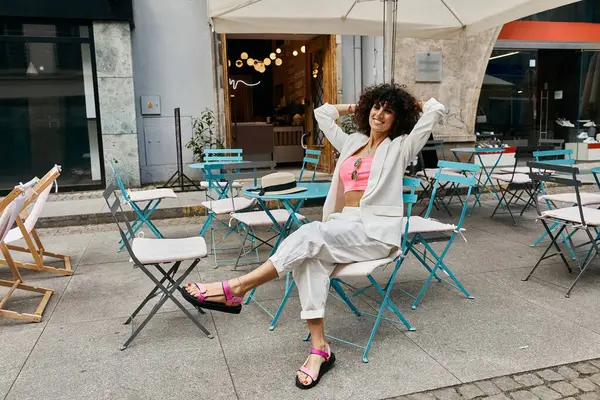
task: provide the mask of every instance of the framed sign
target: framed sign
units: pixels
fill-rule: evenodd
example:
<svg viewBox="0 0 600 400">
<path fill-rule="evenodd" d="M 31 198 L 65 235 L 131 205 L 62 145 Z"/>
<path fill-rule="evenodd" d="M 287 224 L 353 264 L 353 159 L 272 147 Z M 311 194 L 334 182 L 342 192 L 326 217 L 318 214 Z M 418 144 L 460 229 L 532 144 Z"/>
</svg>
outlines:
<svg viewBox="0 0 600 400">
<path fill-rule="evenodd" d="M 416 82 L 441 82 L 442 78 L 442 56 L 440 52 L 419 52 L 416 56 Z"/>
</svg>

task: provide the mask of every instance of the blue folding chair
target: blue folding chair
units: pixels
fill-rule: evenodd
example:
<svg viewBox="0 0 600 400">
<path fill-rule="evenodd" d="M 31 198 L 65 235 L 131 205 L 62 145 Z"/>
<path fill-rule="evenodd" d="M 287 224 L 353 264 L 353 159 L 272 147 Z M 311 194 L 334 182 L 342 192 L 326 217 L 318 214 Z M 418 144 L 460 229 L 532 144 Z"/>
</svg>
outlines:
<svg viewBox="0 0 600 400">
<path fill-rule="evenodd" d="M 558 166 L 573 166 L 576 161 L 572 156 L 573 152 L 569 149 L 567 150 L 545 150 L 532 152 L 536 162 Z M 570 238 L 575 230 L 570 234 L 565 234 L 565 232 L 561 233 L 562 240 L 569 251 L 573 260 L 577 259 L 576 258 L 575 252 L 570 242 Z M 548 232 L 543 232 L 531 246 L 532 247 L 536 247 L 548 236 Z M 552 232 L 560 228 L 560 223 L 554 222 L 550 228 Z M 542 195 L 546 194 L 543 180 L 540 184 L 540 191 Z M 548 209 L 552 209 L 554 205 L 549 201 L 545 199 L 545 203 Z"/>
<path fill-rule="evenodd" d="M 312 177 L 310 182 L 314 182 L 321 154 L 321 151 L 317 150 L 313 150 L 307 149 L 305 155 L 299 177 L 298 181 L 302 183 L 302 178 L 307 164 L 313 164 L 312 173 Z"/>
<path fill-rule="evenodd" d="M 214 196 L 207 195 L 207 200 L 200 204 L 207 210 L 207 218 L 200 231 L 200 236 L 204 236 L 209 229 L 211 234 L 211 251 L 215 261 L 215 268 L 221 263 L 232 263 L 242 261 L 259 262 L 258 248 L 254 248 L 255 257 L 248 259 L 218 259 L 217 252 L 231 250 L 239 251 L 240 247 L 230 248 L 218 247 L 220 243 L 232 234 L 238 232 L 238 226 L 230 226 L 229 222 L 232 214 L 241 211 L 248 211 L 258 204 L 256 200 L 233 195 L 233 181 L 240 179 L 252 179 L 256 182 L 259 177 L 273 172 L 274 168 L 274 162 L 256 162 L 240 164 L 235 162 L 229 164 L 205 163 L 202 170 L 208 185 L 208 193 L 212 192 Z M 215 243 L 214 226 L 215 221 L 225 227 L 227 231 L 223 238 Z M 226 216 L 227 222 L 219 219 L 218 216 Z M 251 245 L 254 247 L 255 239 L 250 237 Z M 245 238 L 240 245 L 245 249 Z"/>
<path fill-rule="evenodd" d="M 217 163 L 232 163 L 239 162 L 243 161 L 242 152 L 244 151 L 241 149 L 204 149 L 204 162 Z"/>
<path fill-rule="evenodd" d="M 408 232 L 409 236 L 408 250 L 413 254 L 429 273 L 428 277 L 417 296 L 410 295 L 414 300 L 411 308 L 415 309 L 434 278 L 439 282 L 443 282 L 459 290 L 469 299 L 473 298 L 443 260 L 450 249 L 457 235 L 462 235 L 464 220 L 468 210 L 469 199 L 477 182 L 477 174 L 481 167 L 476 164 L 442 161 L 438 161 L 439 170 L 434 177 L 435 181 L 431 199 L 435 199 L 436 190 L 446 186 L 448 183 L 467 186 L 467 195 L 463 203 L 459 220 L 456 225 L 440 222 L 430 217 L 434 202 L 430 200 L 425 216 L 411 216 L 409 220 L 410 227 Z M 439 255 L 431 246 L 432 242 L 445 242 L 446 245 Z M 438 271 L 444 272 L 449 277 L 450 281 L 440 278 Z M 447 168 L 465 175 L 447 174 Z M 422 252 L 417 250 L 418 244 L 423 246 Z"/>
<path fill-rule="evenodd" d="M 109 164 L 113 171 L 115 180 L 120 190 L 124 202 L 129 205 L 136 215 L 135 221 L 131 224 L 133 234 L 136 234 L 145 224 L 157 238 L 165 238 L 154 224 L 150 220 L 151 216 L 163 199 L 177 199 L 178 197 L 172 189 L 165 188 L 128 192 L 125 187 L 115 163 L 112 159 Z M 121 238 L 119 242 L 121 245 L 118 251 L 122 251 L 125 246 Z M 128 237 L 129 241 L 132 238 Z"/>
<path fill-rule="evenodd" d="M 215 163 L 228 164 L 240 162 L 243 162 L 242 149 L 204 149 L 203 163 Z M 231 183 L 232 188 L 236 190 L 236 194 L 238 195 L 243 186 L 240 182 L 235 181 Z M 204 180 L 200 182 L 200 188 L 208 189 L 209 185 L 207 181 Z M 216 184 L 222 186 L 225 184 L 222 182 Z"/>
<path fill-rule="evenodd" d="M 370 350 L 377 330 L 383 320 L 396 324 L 403 324 L 410 332 L 415 330 L 401 312 L 393 303 L 390 296 L 394 282 L 401 266 L 408 252 L 408 239 L 409 223 L 413 205 L 417 202 L 416 188 L 422 183 L 419 179 L 404 177 L 403 182 L 404 189 L 403 200 L 406 206 L 405 225 L 403 232 L 401 246 L 393 256 L 378 260 L 360 262 L 342 265 L 338 265 L 332 274 L 330 282 L 334 293 L 329 293 L 335 298 L 345 303 L 357 316 L 366 315 L 376 317 L 368 341 L 365 346 L 327 335 L 328 338 L 363 349 L 363 362 L 367 363 Z M 351 299 L 357 296 L 362 295 L 370 288 L 374 288 L 381 297 L 381 301 L 375 300 L 379 305 L 379 310 L 377 314 L 362 312 L 352 303 Z M 392 273 L 383 288 L 371 274 L 377 269 L 385 266 L 395 263 Z M 346 282 L 343 278 L 367 277 L 370 283 L 367 287 L 357 288 Z M 385 311 L 391 311 L 397 318 L 388 318 L 383 316 Z M 344 287 L 354 291 L 351 295 L 345 292 Z M 311 339 L 309 334 L 306 340 Z"/>
</svg>

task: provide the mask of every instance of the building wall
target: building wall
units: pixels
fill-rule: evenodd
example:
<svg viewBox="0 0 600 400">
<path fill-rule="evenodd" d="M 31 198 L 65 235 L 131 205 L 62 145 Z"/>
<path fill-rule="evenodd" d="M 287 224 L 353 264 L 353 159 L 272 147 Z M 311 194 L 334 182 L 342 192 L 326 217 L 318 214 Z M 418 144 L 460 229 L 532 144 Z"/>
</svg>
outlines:
<svg viewBox="0 0 600 400">
<path fill-rule="evenodd" d="M 100 117 L 106 176 L 107 183 L 111 181 L 113 176 L 109 161 L 113 160 L 117 163 L 124 183 L 129 186 L 138 186 L 140 182 L 140 175 L 138 145 L 138 135 L 134 99 L 134 82 L 132 64 L 131 37 L 129 22 L 94 22 L 93 29 L 97 70 Z"/>
<path fill-rule="evenodd" d="M 405 84 L 412 93 L 419 98 L 426 99 L 430 97 L 435 97 L 446 106 L 446 115 L 434 133 L 435 137 L 450 142 L 462 142 L 475 141 L 474 128 L 480 91 L 488 61 L 501 28 L 495 28 L 474 36 L 463 36 L 455 40 L 402 39 L 397 41 L 395 65 L 395 82 Z M 416 83 L 416 53 L 429 52 L 441 52 L 443 63 L 442 68 L 443 76 L 441 83 Z"/>
<path fill-rule="evenodd" d="M 135 86 L 135 106 L 139 136 L 141 179 L 142 183 L 166 181 L 176 170 L 176 157 L 174 123 L 174 110 L 177 106 L 181 109 L 183 160 L 185 165 L 193 162 L 192 152 L 185 147 L 192 134 L 192 117 L 198 117 L 205 108 L 215 109 L 213 55 L 213 43 L 208 21 L 205 1 L 174 0 L 144 0 L 134 2 L 134 12 L 135 28 L 132 33 L 134 82 Z M 140 97 L 147 95 L 160 95 L 161 105 L 161 116 L 142 116 Z M 187 169 L 183 171 L 191 177 L 198 172 Z"/>
</svg>

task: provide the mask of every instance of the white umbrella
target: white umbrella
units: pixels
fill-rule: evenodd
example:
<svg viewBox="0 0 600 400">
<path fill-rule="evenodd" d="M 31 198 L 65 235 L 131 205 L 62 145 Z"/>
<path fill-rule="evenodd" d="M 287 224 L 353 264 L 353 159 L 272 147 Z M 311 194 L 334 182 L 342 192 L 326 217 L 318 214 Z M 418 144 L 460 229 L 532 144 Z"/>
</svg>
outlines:
<svg viewBox="0 0 600 400">
<path fill-rule="evenodd" d="M 335 34 L 383 36 L 384 3 L 397 4 L 396 32 L 399 37 L 432 38 L 450 38 L 463 30 L 475 33 L 530 15 L 575 2 L 581 0 L 501 0 L 372 0 L 209 0 L 210 14 L 215 31 L 222 33 L 308 34 Z"/>
<path fill-rule="evenodd" d="M 464 30 L 467 34 L 475 34 L 523 17 L 582 0 L 379 0 L 208 0 L 210 15 L 214 29 L 221 33 L 299 34 L 335 34 L 377 36 L 384 36 L 384 81 L 393 80 L 394 51 L 396 37 L 451 39 Z"/>
</svg>

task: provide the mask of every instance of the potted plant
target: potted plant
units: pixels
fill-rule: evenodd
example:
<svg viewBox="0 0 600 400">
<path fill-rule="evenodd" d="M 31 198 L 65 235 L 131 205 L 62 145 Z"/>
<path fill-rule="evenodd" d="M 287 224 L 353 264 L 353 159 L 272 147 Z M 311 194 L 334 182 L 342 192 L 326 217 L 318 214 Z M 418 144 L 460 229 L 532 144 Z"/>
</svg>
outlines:
<svg viewBox="0 0 600 400">
<path fill-rule="evenodd" d="M 354 114 L 347 114 L 338 119 L 337 123 L 347 135 L 358 131 L 358 127 L 354 124 L 353 118 Z M 333 158 L 334 166 L 337 162 L 340 154 L 337 150 L 333 149 Z"/>
<path fill-rule="evenodd" d="M 215 115 L 213 110 L 206 108 L 200 115 L 198 118 L 192 118 L 192 136 L 190 140 L 186 145 L 187 148 L 192 150 L 195 161 L 201 162 L 204 157 L 204 148 L 212 148 L 223 149 L 224 145 L 221 139 L 217 134 L 217 128 Z"/>
</svg>

